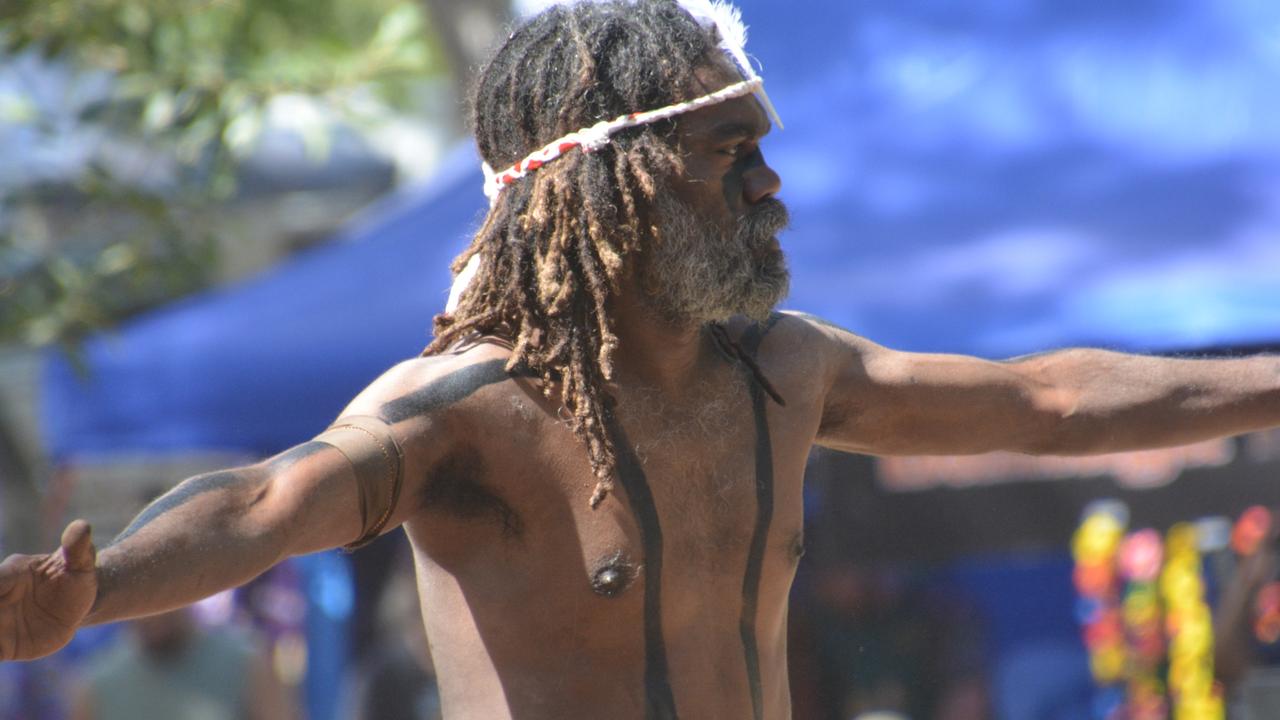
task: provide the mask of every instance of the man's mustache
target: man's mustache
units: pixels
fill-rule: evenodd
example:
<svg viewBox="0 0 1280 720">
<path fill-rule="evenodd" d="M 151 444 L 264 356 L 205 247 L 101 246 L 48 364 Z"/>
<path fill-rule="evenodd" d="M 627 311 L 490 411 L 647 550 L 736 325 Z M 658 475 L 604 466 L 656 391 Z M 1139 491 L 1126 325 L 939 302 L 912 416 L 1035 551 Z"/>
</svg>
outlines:
<svg viewBox="0 0 1280 720">
<path fill-rule="evenodd" d="M 784 204 L 775 198 L 767 198 L 754 204 L 746 214 L 740 217 L 736 233 L 741 240 L 751 246 L 764 242 L 768 239 L 772 239 L 790 224 L 789 212 Z"/>
<path fill-rule="evenodd" d="M 742 229 L 757 232 L 776 233 L 786 228 L 790 222 L 789 211 L 783 202 L 775 198 L 771 197 L 755 203 L 741 220 Z"/>
</svg>

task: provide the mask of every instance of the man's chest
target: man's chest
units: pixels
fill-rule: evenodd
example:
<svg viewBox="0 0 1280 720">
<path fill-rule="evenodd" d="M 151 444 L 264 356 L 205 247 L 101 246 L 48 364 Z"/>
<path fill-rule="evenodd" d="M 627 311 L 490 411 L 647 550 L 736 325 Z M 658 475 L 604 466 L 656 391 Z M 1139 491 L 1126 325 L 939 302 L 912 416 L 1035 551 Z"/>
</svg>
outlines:
<svg viewBox="0 0 1280 720">
<path fill-rule="evenodd" d="M 618 453 L 618 487 L 632 516 L 644 520 L 646 503 L 652 504 L 652 522 L 661 533 L 670 571 L 677 578 L 737 577 L 753 543 L 768 541 L 782 524 L 800 524 L 800 517 L 782 517 L 780 511 L 790 509 L 787 498 L 799 495 L 803 461 L 787 451 L 785 433 L 778 433 L 771 422 L 769 402 L 746 383 L 737 383 L 718 393 L 691 397 L 689 402 L 664 407 L 641 400 L 620 406 Z"/>
<path fill-rule="evenodd" d="M 585 449 L 560 412 L 534 395 L 488 394 L 481 423 L 452 429 L 454 451 L 422 477 L 421 510 L 408 525 L 419 561 L 419 580 L 431 638 L 441 656 L 473 657 L 478 664 L 520 668 L 521 677 L 545 673 L 550 683 L 567 674 L 547 658 L 574 657 L 602 674 L 637 683 L 650 707 L 706 702 L 741 717 L 773 678 L 785 678 L 785 601 L 802 549 L 802 475 L 819 413 L 796 402 L 780 405 L 745 378 L 725 390 L 710 383 L 676 402 L 643 393 L 619 393 L 606 430 L 614 452 L 613 486 L 602 503 L 589 503 L 597 483 Z"/>
<path fill-rule="evenodd" d="M 612 491 L 595 509 L 588 502 L 597 483 L 582 445 L 558 415 L 530 397 L 510 396 L 493 405 L 491 428 L 467 429 L 457 450 L 429 470 L 421 498 L 423 526 L 432 528 L 433 546 L 442 561 L 481 557 L 486 562 L 509 562 L 530 568 L 530 556 L 576 558 L 577 576 L 572 583 L 589 589 L 602 573 L 634 583 L 659 552 L 669 584 L 706 584 L 720 580 L 741 585 L 744 568 L 752 561 L 762 570 L 790 570 L 797 555 L 802 524 L 801 482 L 812 431 L 804 420 L 745 381 L 695 389 L 678 403 L 641 391 L 620 394 L 608 428 L 616 466 Z"/>
</svg>

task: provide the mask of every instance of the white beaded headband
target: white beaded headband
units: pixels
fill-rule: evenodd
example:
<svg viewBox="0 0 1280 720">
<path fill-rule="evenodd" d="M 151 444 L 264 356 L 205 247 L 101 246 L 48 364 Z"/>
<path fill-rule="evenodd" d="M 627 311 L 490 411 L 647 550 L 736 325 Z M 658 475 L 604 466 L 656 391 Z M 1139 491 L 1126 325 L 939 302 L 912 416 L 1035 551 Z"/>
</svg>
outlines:
<svg viewBox="0 0 1280 720">
<path fill-rule="evenodd" d="M 719 46 L 730 58 L 743 76 L 744 80 L 703 96 L 650 111 L 629 113 L 611 120 L 605 120 L 561 137 L 536 150 L 503 171 L 495 173 L 487 163 L 482 164 L 484 175 L 484 193 L 492 205 L 505 187 L 575 148 L 587 153 L 598 151 L 610 142 L 613 134 L 624 129 L 656 122 L 731 99 L 754 93 L 768 113 L 773 123 L 781 128 L 782 124 L 763 87 L 763 80 L 755 71 L 745 53 L 746 29 L 742 22 L 739 10 L 728 3 L 715 0 L 678 0 L 680 6 L 704 28 L 714 28 L 720 38 Z"/>
</svg>

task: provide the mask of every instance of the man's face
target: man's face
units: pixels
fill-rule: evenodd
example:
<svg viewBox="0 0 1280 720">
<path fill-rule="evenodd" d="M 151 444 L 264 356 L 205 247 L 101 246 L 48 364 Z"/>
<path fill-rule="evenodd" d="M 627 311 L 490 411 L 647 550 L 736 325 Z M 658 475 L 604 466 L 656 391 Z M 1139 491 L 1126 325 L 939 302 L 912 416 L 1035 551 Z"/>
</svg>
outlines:
<svg viewBox="0 0 1280 720">
<path fill-rule="evenodd" d="M 776 235 L 788 224 L 786 207 L 772 196 L 780 189 L 780 179 L 765 162 L 758 143 L 769 130 L 768 118 L 753 96 L 745 96 L 687 114 L 679 120 L 679 144 L 686 172 L 670 180 L 670 191 L 661 194 L 656 205 L 658 233 L 644 263 L 643 282 L 651 302 L 667 320 L 700 323 L 722 321 L 739 314 L 762 320 L 786 294 L 790 280 Z M 735 73 L 718 64 L 695 72 L 701 92 L 711 92 L 740 80 Z"/>
</svg>

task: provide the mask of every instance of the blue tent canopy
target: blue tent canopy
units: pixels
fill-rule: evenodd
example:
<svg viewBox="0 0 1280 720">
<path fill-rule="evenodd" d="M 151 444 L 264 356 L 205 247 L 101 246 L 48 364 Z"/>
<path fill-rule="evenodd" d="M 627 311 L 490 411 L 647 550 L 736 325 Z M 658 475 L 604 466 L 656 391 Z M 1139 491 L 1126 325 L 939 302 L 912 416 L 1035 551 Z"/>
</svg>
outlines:
<svg viewBox="0 0 1280 720">
<path fill-rule="evenodd" d="M 388 199 L 326 244 L 295 257 L 285 265 L 252 280 L 186 299 L 135 320 L 116 332 L 102 334 L 86 342 L 89 380 L 82 380 L 62 357 L 51 355 L 44 376 L 44 412 L 49 441 L 55 457 L 200 449 L 269 454 L 318 433 L 363 386 L 396 361 L 415 355 L 429 340 L 431 315 L 443 306 L 450 280 L 449 263 L 465 244 L 465 232 L 478 221 L 484 200 L 473 197 L 481 177 L 469 150 L 450 158 L 430 185 Z"/>
<path fill-rule="evenodd" d="M 795 280 L 786 307 L 814 312 L 888 346 L 1001 357 L 1076 343 L 1158 351 L 1280 342 L 1280 138 L 1268 121 L 1280 115 L 1280 62 L 1271 31 L 1280 26 L 1280 5 L 1254 1 L 1012 3 L 982 0 L 958 5 L 940 0 L 829 1 L 796 7 L 753 0 L 741 3 L 769 89 L 787 127 L 764 141 L 764 152 L 785 181 L 781 197 L 791 205 L 794 226 L 783 238 Z M 188 298 L 88 341 L 89 381 L 80 380 L 62 358 L 51 355 L 44 379 L 45 434 L 56 457 L 201 448 L 267 454 L 314 435 L 365 383 L 427 343 L 431 315 L 442 307 L 449 282 L 448 265 L 482 217 L 484 203 L 474 151 L 464 147 L 451 157 L 431 183 L 386 200 L 327 244 L 250 281 Z"/>
</svg>

